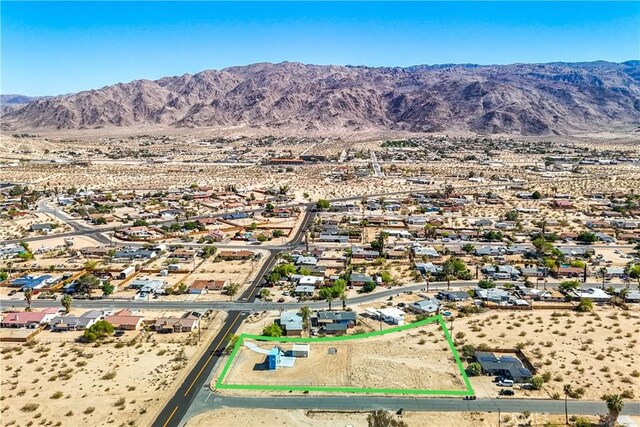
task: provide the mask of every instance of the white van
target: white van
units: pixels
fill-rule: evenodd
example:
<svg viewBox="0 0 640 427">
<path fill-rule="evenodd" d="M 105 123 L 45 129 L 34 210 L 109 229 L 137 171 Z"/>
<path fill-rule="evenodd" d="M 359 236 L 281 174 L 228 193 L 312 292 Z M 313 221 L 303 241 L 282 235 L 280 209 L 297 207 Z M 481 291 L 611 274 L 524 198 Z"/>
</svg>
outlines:
<svg viewBox="0 0 640 427">
<path fill-rule="evenodd" d="M 497 385 L 503 387 L 513 387 L 514 385 L 514 380 L 504 379 L 497 383 Z"/>
</svg>

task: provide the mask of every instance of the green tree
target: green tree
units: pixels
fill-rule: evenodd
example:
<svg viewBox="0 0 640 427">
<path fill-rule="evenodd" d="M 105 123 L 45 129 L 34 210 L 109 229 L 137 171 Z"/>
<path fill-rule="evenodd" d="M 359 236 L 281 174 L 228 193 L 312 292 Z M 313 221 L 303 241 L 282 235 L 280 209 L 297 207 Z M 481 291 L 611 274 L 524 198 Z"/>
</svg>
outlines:
<svg viewBox="0 0 640 427">
<path fill-rule="evenodd" d="M 609 394 L 603 396 L 602 400 L 604 400 L 607 406 L 609 412 L 608 421 L 608 425 L 611 427 L 615 426 L 620 413 L 624 407 L 624 402 L 621 396 L 617 394 Z"/>
<path fill-rule="evenodd" d="M 580 312 L 591 312 L 593 309 L 593 303 L 590 299 L 582 298 L 579 303 L 576 309 Z"/>
<path fill-rule="evenodd" d="M 72 303 L 73 300 L 70 295 L 66 294 L 61 298 L 61 304 L 64 308 L 66 313 L 69 313 Z"/>
<path fill-rule="evenodd" d="M 577 280 L 572 280 L 568 281 L 565 281 L 561 282 L 558 288 L 561 291 L 565 293 L 569 293 L 579 288 L 580 284 Z"/>
<path fill-rule="evenodd" d="M 214 255 L 216 252 L 216 247 L 209 245 L 202 247 L 202 255 L 204 259 L 207 259 Z"/>
<path fill-rule="evenodd" d="M 391 274 L 387 271 L 382 271 L 380 274 L 381 280 L 382 278 L 383 283 L 388 284 L 392 282 L 392 278 Z"/>
<path fill-rule="evenodd" d="M 270 290 L 266 288 L 262 288 L 259 294 L 260 295 L 260 299 L 264 301 L 265 300 L 270 296 Z"/>
<path fill-rule="evenodd" d="M 319 296 L 327 302 L 329 306 L 329 310 L 331 310 L 332 301 L 335 299 L 333 289 L 330 288 L 332 287 L 322 287 L 319 291 Z"/>
<path fill-rule="evenodd" d="M 532 386 L 534 390 L 541 390 L 544 384 L 544 380 L 541 376 L 537 375 L 535 375 L 529 381 Z"/>
<path fill-rule="evenodd" d="M 331 206 L 329 201 L 325 199 L 319 199 L 316 204 L 316 207 L 321 210 L 326 210 L 330 208 L 330 206 Z"/>
<path fill-rule="evenodd" d="M 597 237 L 595 233 L 585 231 L 581 233 L 577 236 L 577 240 L 583 243 L 589 244 L 593 244 L 597 241 Z"/>
<path fill-rule="evenodd" d="M 230 296 L 230 301 L 237 293 L 239 291 L 240 285 L 237 283 L 231 282 L 233 283 L 228 284 L 225 289 L 226 294 Z"/>
<path fill-rule="evenodd" d="M 637 280 L 638 281 L 638 285 L 640 288 L 640 265 L 636 264 L 629 267 L 627 273 L 630 277 Z"/>
<path fill-rule="evenodd" d="M 311 275 L 311 270 L 307 267 L 300 267 L 299 272 L 300 275 L 302 275 L 306 276 Z"/>
<path fill-rule="evenodd" d="M 276 238 L 282 237 L 284 234 L 285 233 L 281 230 L 278 229 L 274 230 L 273 229 L 272 236 Z"/>
<path fill-rule="evenodd" d="M 373 282 L 366 282 L 362 287 L 361 292 L 364 293 L 369 293 L 376 289 L 376 284 Z"/>
<path fill-rule="evenodd" d="M 469 364 L 465 370 L 468 376 L 478 376 L 482 375 L 482 368 L 480 364 L 481 363 L 475 362 L 470 364 Z"/>
<path fill-rule="evenodd" d="M 114 293 L 115 289 L 115 285 L 112 284 L 108 281 L 104 281 L 102 284 L 101 289 L 102 291 L 104 296 L 108 296 Z"/>
<path fill-rule="evenodd" d="M 81 339 L 84 342 L 93 342 L 97 340 L 102 339 L 112 334 L 115 328 L 110 323 L 105 320 L 102 320 L 97 322 L 90 327 L 85 330 Z"/>
<path fill-rule="evenodd" d="M 76 281 L 75 288 L 76 292 L 86 294 L 90 297 L 93 289 L 98 288 L 101 284 L 100 280 L 92 274 L 85 273 Z"/>
<path fill-rule="evenodd" d="M 303 306 L 300 310 L 300 314 L 303 320 L 303 328 L 308 330 L 309 328 L 309 322 L 312 312 L 312 310 L 307 306 Z"/>
<path fill-rule="evenodd" d="M 462 347 L 461 352 L 463 358 L 468 361 L 473 359 L 475 357 L 476 347 L 470 344 L 467 344 Z"/>
<path fill-rule="evenodd" d="M 537 190 L 533 192 L 531 196 L 533 200 L 538 200 L 542 198 L 542 194 L 538 191 Z"/>
<path fill-rule="evenodd" d="M 143 219 L 138 219 L 133 222 L 133 226 L 137 227 L 142 226 L 146 226 L 149 224 Z"/>
<path fill-rule="evenodd" d="M 512 210 L 506 213 L 505 218 L 509 221 L 517 221 L 519 217 L 519 212 L 516 210 Z"/>
<path fill-rule="evenodd" d="M 472 253 L 475 249 L 475 247 L 474 245 L 470 243 L 466 243 L 466 244 L 462 246 L 463 251 L 464 251 L 468 254 Z"/>
<path fill-rule="evenodd" d="M 95 224 L 98 225 L 103 225 L 107 224 L 107 220 L 103 217 L 99 217 L 95 219 Z"/>
<path fill-rule="evenodd" d="M 281 327 L 278 325 L 274 323 L 264 327 L 262 333 L 263 336 L 276 337 L 281 337 L 283 332 Z"/>
<path fill-rule="evenodd" d="M 0 272 L 0 282 L 3 281 L 7 280 L 8 276 L 8 272 L 3 270 L 1 271 Z"/>
<path fill-rule="evenodd" d="M 479 281 L 478 286 L 479 288 L 484 289 L 494 288 L 495 286 L 495 282 L 494 284 L 493 280 L 488 279 L 484 279 Z"/>
</svg>

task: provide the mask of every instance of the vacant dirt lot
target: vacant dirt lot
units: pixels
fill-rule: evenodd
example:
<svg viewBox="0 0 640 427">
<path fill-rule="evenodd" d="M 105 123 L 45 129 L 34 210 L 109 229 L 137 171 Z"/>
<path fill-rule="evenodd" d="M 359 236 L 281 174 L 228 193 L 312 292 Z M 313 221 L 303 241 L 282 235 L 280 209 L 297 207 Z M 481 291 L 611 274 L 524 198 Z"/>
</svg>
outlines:
<svg viewBox="0 0 640 427">
<path fill-rule="evenodd" d="M 137 332 L 132 331 L 119 338 L 106 340 L 98 344 L 78 344 L 73 341 L 82 333 L 78 332 L 56 333 L 44 332 L 37 336 L 38 340 L 28 344 L 16 344 L 2 343 L 0 347 L 1 361 L 0 411 L 3 426 L 40 424 L 63 426 L 102 425 L 149 425 L 157 409 L 170 394 L 174 385 L 180 383 L 183 373 L 189 369 L 195 354 L 201 349 L 188 334 L 157 335 L 153 334 L 131 343 Z M 202 344 L 218 330 L 225 316 L 220 312 L 203 332 Z"/>
<path fill-rule="evenodd" d="M 279 410 L 232 408 L 222 408 L 194 417 L 187 423 L 187 427 L 232 426 L 244 425 L 249 426 L 295 426 L 326 427 L 345 426 L 368 427 L 366 412 L 329 412 L 294 410 Z M 395 418 L 406 422 L 409 427 L 448 427 L 452 426 L 493 427 L 498 424 L 498 413 L 464 412 L 406 412 L 401 416 Z M 501 413 L 501 424 L 506 427 L 520 425 L 540 426 L 547 425 L 564 425 L 564 415 Z M 597 417 L 583 417 L 593 422 L 597 421 Z"/>
<path fill-rule="evenodd" d="M 518 395 L 547 398 L 555 393 L 562 395 L 564 384 L 571 384 L 574 389 L 582 388 L 584 392 L 583 399 L 599 399 L 604 393 L 620 393 L 626 390 L 634 391 L 636 399 L 640 382 L 640 354 L 638 343 L 640 332 L 640 310 L 637 306 L 627 311 L 617 308 L 596 306 L 594 313 L 584 314 L 571 311 L 538 310 L 533 312 L 491 311 L 454 321 L 454 334 L 463 333 L 458 336 L 458 344 L 487 345 L 492 348 L 513 348 L 517 345 L 521 346 L 541 375 L 548 372 L 552 376 L 541 392 L 518 392 Z M 482 396 L 482 389 L 488 389 L 489 397 L 496 397 L 499 388 L 494 385 L 480 384 L 484 378 L 472 380 L 476 392 Z"/>
<path fill-rule="evenodd" d="M 266 384 L 377 388 L 420 389 L 447 390 L 464 389 L 464 383 L 441 331 L 437 325 L 433 324 L 414 329 L 382 336 L 350 341 L 320 342 L 311 344 L 311 355 L 307 358 L 296 358 L 294 367 L 268 371 L 265 365 L 266 356 L 242 346 L 226 380 L 227 384 Z M 260 347 L 268 350 L 274 346 L 270 343 L 258 342 Z M 285 351 L 291 349 L 292 343 L 280 343 L 280 347 Z M 337 354 L 329 354 L 329 348 L 336 348 Z"/>
</svg>

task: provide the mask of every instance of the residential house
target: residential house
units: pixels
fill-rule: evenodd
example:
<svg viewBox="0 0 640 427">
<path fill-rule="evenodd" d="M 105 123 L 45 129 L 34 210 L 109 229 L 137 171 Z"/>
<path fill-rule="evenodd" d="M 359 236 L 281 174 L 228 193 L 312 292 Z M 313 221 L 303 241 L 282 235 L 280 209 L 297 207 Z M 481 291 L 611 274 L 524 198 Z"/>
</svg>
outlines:
<svg viewBox="0 0 640 427">
<path fill-rule="evenodd" d="M 603 290 L 599 288 L 589 288 L 587 289 L 576 289 L 571 292 L 570 296 L 577 300 L 586 299 L 590 300 L 593 302 L 606 302 L 610 300 L 611 296 Z"/>
<path fill-rule="evenodd" d="M 471 298 L 468 293 L 464 291 L 450 291 L 444 290 L 437 293 L 436 298 L 453 302 L 465 301 Z"/>
<path fill-rule="evenodd" d="M 211 291 L 221 291 L 229 284 L 229 280 L 195 280 L 191 285 L 188 290 L 188 294 L 205 294 Z"/>
<path fill-rule="evenodd" d="M 59 309 L 52 307 L 40 311 L 20 312 L 9 312 L 0 322 L 0 327 L 7 328 L 27 328 L 34 329 L 40 326 L 47 325 L 57 316 Z"/>
<path fill-rule="evenodd" d="M 90 310 L 78 316 L 68 315 L 57 316 L 53 318 L 50 324 L 53 331 L 78 331 L 86 329 L 90 327 L 97 322 L 105 318 L 105 312 L 100 310 Z"/>
<path fill-rule="evenodd" d="M 247 260 L 251 259 L 254 255 L 252 251 L 244 250 L 235 250 L 237 251 L 230 250 L 225 251 L 221 251 L 218 253 L 218 257 L 223 260 Z"/>
<path fill-rule="evenodd" d="M 522 362 L 517 357 L 505 355 L 498 358 L 493 353 L 485 352 L 476 352 L 475 355 L 476 359 L 480 364 L 484 373 L 492 375 L 499 375 L 507 378 L 519 383 L 526 382 L 531 379 L 533 375 L 529 369 L 525 368 Z"/>
<path fill-rule="evenodd" d="M 477 297 L 485 301 L 495 302 L 496 303 L 500 303 L 509 301 L 510 297 L 508 292 L 504 290 L 496 288 L 485 289 L 477 288 L 474 291 Z"/>
<path fill-rule="evenodd" d="M 198 317 L 187 314 L 180 318 L 174 317 L 164 317 L 156 319 L 156 320 L 152 328 L 157 332 L 162 333 L 189 333 L 198 329 L 200 320 Z"/>
<path fill-rule="evenodd" d="M 276 323 L 282 328 L 284 335 L 289 336 L 301 336 L 303 329 L 303 321 L 302 317 L 298 312 L 290 311 L 283 311 L 281 314 L 279 319 L 276 319 Z"/>
<path fill-rule="evenodd" d="M 367 283 L 371 282 L 375 282 L 374 281 L 372 277 L 365 274 L 357 273 L 352 273 L 350 277 L 350 284 L 353 286 L 363 286 Z"/>
<path fill-rule="evenodd" d="M 142 326 L 144 321 L 144 317 L 135 315 L 130 310 L 123 309 L 109 316 L 105 316 L 104 320 L 114 326 L 114 328 L 124 330 L 139 330 Z"/>
<path fill-rule="evenodd" d="M 420 314 L 429 314 L 429 315 L 438 313 L 440 309 L 440 301 L 435 298 L 426 298 L 426 299 L 419 301 L 413 303 L 408 305 L 408 309 Z"/>
<path fill-rule="evenodd" d="M 29 230 L 33 232 L 43 232 L 47 233 L 53 230 L 53 228 L 51 224 L 45 223 L 41 223 L 39 224 L 34 224 L 30 225 Z"/>
</svg>

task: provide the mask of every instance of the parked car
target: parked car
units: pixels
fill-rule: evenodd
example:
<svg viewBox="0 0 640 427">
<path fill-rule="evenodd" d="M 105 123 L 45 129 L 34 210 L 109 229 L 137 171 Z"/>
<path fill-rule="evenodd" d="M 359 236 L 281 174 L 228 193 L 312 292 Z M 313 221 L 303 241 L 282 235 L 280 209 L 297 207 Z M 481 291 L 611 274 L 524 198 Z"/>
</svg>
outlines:
<svg viewBox="0 0 640 427">
<path fill-rule="evenodd" d="M 515 395 L 515 392 L 513 390 L 507 389 L 501 389 L 499 393 L 499 395 L 506 396 L 511 396 Z"/>
<path fill-rule="evenodd" d="M 15 295 L 17 292 L 17 290 L 13 290 L 11 291 L 10 291 L 8 295 L 11 296 Z"/>
<path fill-rule="evenodd" d="M 512 380 L 504 379 L 497 383 L 498 386 L 503 387 L 513 387 L 514 383 L 514 381 Z"/>
<path fill-rule="evenodd" d="M 122 330 L 117 330 L 114 332 L 114 336 L 117 337 L 119 337 L 123 335 L 124 335 L 125 332 Z"/>
<path fill-rule="evenodd" d="M 281 298 L 277 300 L 279 301 L 277 302 L 281 303 L 285 302 L 285 299 L 283 298 Z"/>
</svg>

